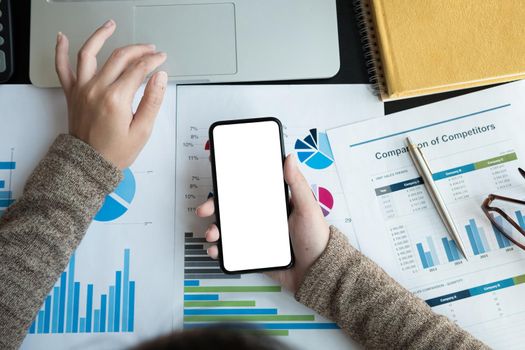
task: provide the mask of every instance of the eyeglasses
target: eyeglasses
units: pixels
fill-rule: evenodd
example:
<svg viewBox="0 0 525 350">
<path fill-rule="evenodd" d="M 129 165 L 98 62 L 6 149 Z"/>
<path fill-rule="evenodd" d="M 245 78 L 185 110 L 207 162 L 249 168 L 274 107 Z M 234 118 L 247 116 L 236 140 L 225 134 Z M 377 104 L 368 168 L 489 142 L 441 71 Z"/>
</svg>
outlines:
<svg viewBox="0 0 525 350">
<path fill-rule="evenodd" d="M 525 229 L 521 226 L 503 210 L 496 206 L 492 206 L 492 203 L 497 200 L 508 203 L 525 205 L 525 201 L 513 198 L 493 194 L 489 194 L 482 204 L 482 210 L 495 228 L 506 238 L 517 246 L 524 250 L 525 250 Z M 524 179 L 525 177 L 525 171 L 521 168 L 517 168 Z M 503 219 L 512 226 L 505 225 Z M 521 212 L 517 211 L 516 214 L 521 216 Z M 517 239 L 521 234 L 521 242 Z M 494 213 L 498 213 L 499 217 L 494 215 Z M 518 232 L 514 233 L 514 228 Z"/>
</svg>

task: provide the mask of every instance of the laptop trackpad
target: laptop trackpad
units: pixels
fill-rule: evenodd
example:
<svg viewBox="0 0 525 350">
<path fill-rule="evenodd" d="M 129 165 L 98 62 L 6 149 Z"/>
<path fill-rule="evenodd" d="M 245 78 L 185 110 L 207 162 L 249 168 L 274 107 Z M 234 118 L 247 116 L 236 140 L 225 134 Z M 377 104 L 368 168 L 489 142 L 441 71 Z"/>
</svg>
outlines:
<svg viewBox="0 0 525 350">
<path fill-rule="evenodd" d="M 138 6 L 134 8 L 134 43 L 154 43 L 158 50 L 167 52 L 168 56 L 167 61 L 164 66 L 170 77 L 228 74 L 235 74 L 237 70 L 235 20 L 234 4 L 221 4 L 181 5 L 149 6 Z"/>
</svg>

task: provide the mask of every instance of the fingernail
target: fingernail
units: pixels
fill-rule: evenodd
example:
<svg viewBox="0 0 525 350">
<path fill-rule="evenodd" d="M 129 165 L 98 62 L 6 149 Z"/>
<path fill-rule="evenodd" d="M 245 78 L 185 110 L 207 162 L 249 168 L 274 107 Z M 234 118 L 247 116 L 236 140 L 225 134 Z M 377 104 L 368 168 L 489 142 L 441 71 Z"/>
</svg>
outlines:
<svg viewBox="0 0 525 350">
<path fill-rule="evenodd" d="M 103 27 L 108 28 L 114 25 L 114 21 L 111 19 L 107 21 L 106 21 L 103 26 Z"/>
<path fill-rule="evenodd" d="M 155 82 L 156 85 L 158 86 L 165 87 L 167 84 L 168 77 L 166 72 L 162 71 L 160 71 L 157 75 Z"/>
<path fill-rule="evenodd" d="M 60 43 L 62 39 L 63 35 L 63 33 L 59 31 L 57 34 L 57 43 Z"/>
<path fill-rule="evenodd" d="M 148 44 L 147 47 L 151 50 L 155 50 L 156 49 L 156 45 L 152 44 Z"/>
</svg>

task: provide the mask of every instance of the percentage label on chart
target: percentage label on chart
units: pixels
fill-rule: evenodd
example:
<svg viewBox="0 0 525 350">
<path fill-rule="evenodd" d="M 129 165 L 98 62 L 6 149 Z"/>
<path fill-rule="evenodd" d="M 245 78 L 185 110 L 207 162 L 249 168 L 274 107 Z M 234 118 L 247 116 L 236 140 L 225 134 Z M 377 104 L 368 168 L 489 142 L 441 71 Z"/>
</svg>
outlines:
<svg viewBox="0 0 525 350">
<path fill-rule="evenodd" d="M 196 196 L 192 194 L 186 194 L 185 197 L 187 199 L 196 199 Z"/>
<path fill-rule="evenodd" d="M 190 137 L 190 139 L 194 140 L 199 139 L 199 136 L 195 134 L 192 134 Z"/>
<path fill-rule="evenodd" d="M 190 131 L 197 131 L 198 129 L 198 128 L 194 126 L 190 126 Z"/>
<path fill-rule="evenodd" d="M 198 187 L 198 185 L 194 184 L 190 184 L 189 187 L 191 189 L 197 189 Z"/>
<path fill-rule="evenodd" d="M 192 161 L 199 160 L 199 157 L 197 156 L 188 156 L 188 160 Z"/>
<path fill-rule="evenodd" d="M 185 147 L 194 147 L 194 144 L 190 142 L 184 142 L 183 145 Z"/>
<path fill-rule="evenodd" d="M 192 181 L 199 181 L 200 179 L 200 177 L 198 176 L 192 176 Z"/>
</svg>

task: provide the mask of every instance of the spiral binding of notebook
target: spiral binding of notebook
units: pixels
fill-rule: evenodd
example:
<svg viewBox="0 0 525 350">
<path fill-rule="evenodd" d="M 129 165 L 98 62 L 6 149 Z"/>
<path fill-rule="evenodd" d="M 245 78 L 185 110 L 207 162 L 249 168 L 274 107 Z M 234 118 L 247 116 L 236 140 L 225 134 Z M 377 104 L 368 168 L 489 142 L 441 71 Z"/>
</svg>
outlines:
<svg viewBox="0 0 525 350">
<path fill-rule="evenodd" d="M 353 4 L 356 15 L 358 28 L 361 39 L 368 76 L 374 92 L 378 97 L 385 97 L 387 93 L 387 89 L 381 62 L 379 48 L 374 28 L 374 24 L 370 4 L 368 0 L 354 0 Z"/>
</svg>

